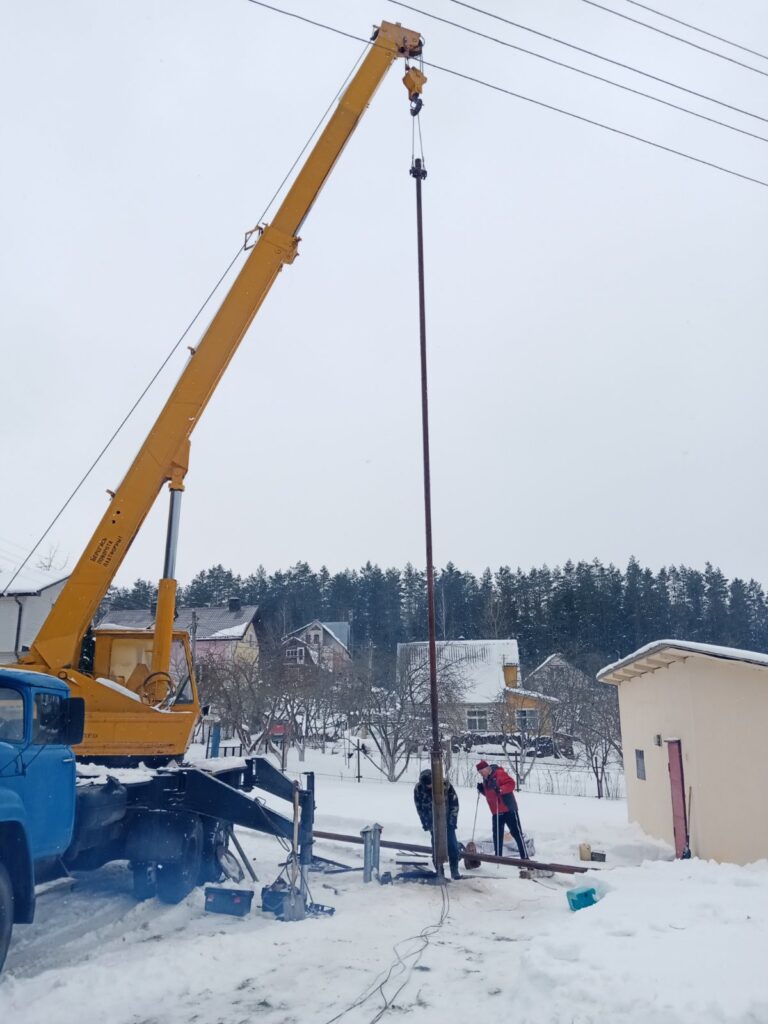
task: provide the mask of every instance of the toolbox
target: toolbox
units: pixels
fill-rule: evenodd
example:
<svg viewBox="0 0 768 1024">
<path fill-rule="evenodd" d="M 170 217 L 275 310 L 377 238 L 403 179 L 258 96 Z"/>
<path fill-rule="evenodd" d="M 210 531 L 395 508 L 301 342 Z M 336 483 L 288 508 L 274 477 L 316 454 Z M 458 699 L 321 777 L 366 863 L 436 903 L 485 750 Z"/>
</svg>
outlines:
<svg viewBox="0 0 768 1024">
<path fill-rule="evenodd" d="M 252 890 L 206 886 L 205 891 L 205 910 L 209 912 L 226 914 L 234 916 L 244 917 L 250 912 L 253 895 Z"/>
</svg>

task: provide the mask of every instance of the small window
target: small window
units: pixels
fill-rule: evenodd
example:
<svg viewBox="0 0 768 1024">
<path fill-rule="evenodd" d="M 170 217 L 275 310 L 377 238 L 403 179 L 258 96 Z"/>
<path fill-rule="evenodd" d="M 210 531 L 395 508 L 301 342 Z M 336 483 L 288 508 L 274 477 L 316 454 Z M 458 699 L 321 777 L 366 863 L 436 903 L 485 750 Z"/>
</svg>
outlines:
<svg viewBox="0 0 768 1024">
<path fill-rule="evenodd" d="M 286 649 L 286 661 L 293 661 L 300 664 L 304 662 L 304 649 L 300 647 L 292 647 Z"/>
<path fill-rule="evenodd" d="M 516 725 L 520 731 L 529 735 L 534 734 L 538 734 L 540 726 L 540 714 L 538 709 L 532 709 L 518 708 L 515 712 Z"/>
<path fill-rule="evenodd" d="M 636 775 L 639 780 L 646 780 L 646 773 L 644 755 L 644 750 L 635 749 L 636 771 Z"/>
<path fill-rule="evenodd" d="M 65 742 L 65 735 L 64 698 L 55 694 L 44 693 L 36 695 L 33 707 L 33 733 L 32 740 L 33 744 L 60 744 Z"/>
<path fill-rule="evenodd" d="M 22 743 L 24 739 L 24 707 L 23 698 L 20 692 L 14 689 L 4 687 L 0 687 L 0 742 L 11 743 Z"/>
<path fill-rule="evenodd" d="M 486 710 L 473 709 L 467 711 L 467 727 L 469 731 L 480 732 L 488 732 L 488 717 Z"/>
</svg>

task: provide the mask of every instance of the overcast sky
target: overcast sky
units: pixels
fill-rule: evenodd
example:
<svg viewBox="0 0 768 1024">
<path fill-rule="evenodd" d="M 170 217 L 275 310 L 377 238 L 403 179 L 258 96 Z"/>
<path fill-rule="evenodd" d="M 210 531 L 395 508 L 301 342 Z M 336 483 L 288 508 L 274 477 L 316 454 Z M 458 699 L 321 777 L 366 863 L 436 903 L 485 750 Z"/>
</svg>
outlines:
<svg viewBox="0 0 768 1024">
<path fill-rule="evenodd" d="M 766 445 L 768 189 L 430 69 L 421 122 L 429 176 L 424 184 L 435 558 L 469 570 L 579 559 L 720 565 L 726 573 L 768 580 Z M 2 395 L 0 582 L 44 529 L 175 342 L 243 241 L 363 47 L 359 44 L 239 0 L 6 0 L 0 7 L 0 172 Z M 386 566 L 424 563 L 414 205 L 409 107 L 397 65 L 385 81 L 302 230 L 301 256 L 277 281 L 193 436 L 177 569 L 181 581 L 218 561 L 240 573 L 286 568 L 301 559 L 336 570 L 372 560 Z M 425 59 L 766 180 L 768 144 L 670 110 L 378 0 L 275 0 L 280 5 L 364 37 L 379 19 L 400 20 L 426 37 Z M 478 5 L 768 118 L 768 78 L 691 49 L 575 0 L 477 0 Z M 43 545 L 73 565 L 185 362 L 184 344 Z M 767 136 L 767 124 L 575 53 L 441 0 L 414 5 Z M 768 55 L 768 9 L 762 0 L 657 0 L 658 7 Z M 167 501 L 164 491 L 124 563 L 117 582 L 161 575 Z M 768 71 L 768 62 L 688 32 L 689 37 Z M 678 30 L 623 0 L 604 0 L 612 8 Z"/>
</svg>

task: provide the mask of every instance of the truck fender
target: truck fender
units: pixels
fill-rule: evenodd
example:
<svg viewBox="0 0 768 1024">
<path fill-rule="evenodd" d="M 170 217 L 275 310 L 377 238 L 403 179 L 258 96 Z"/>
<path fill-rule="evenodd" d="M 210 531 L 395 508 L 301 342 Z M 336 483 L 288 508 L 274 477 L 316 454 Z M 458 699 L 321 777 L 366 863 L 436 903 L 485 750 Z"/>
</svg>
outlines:
<svg viewBox="0 0 768 1024">
<path fill-rule="evenodd" d="M 14 923 L 31 923 L 34 918 L 35 907 L 34 868 L 30 853 L 25 831 L 20 821 L 1 821 L 0 826 L 0 861 L 9 873 L 14 893 Z"/>
<path fill-rule="evenodd" d="M 142 810 L 132 818 L 126 839 L 126 856 L 134 863 L 173 863 L 182 860 L 188 835 L 200 820 L 197 814 L 186 812 L 175 812 Z"/>
</svg>

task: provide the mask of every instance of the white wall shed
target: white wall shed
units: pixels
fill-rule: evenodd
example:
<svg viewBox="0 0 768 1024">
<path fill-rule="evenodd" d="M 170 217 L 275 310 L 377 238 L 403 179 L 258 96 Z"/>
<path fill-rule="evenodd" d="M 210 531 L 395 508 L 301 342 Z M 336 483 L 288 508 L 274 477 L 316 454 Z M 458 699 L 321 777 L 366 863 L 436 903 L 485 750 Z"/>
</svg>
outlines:
<svg viewBox="0 0 768 1024">
<path fill-rule="evenodd" d="M 768 856 L 768 654 L 677 640 L 659 640 L 600 670 L 598 681 L 618 686 L 629 818 L 653 836 L 670 842 L 679 857 L 687 845 L 694 856 L 745 865 Z"/>
</svg>

